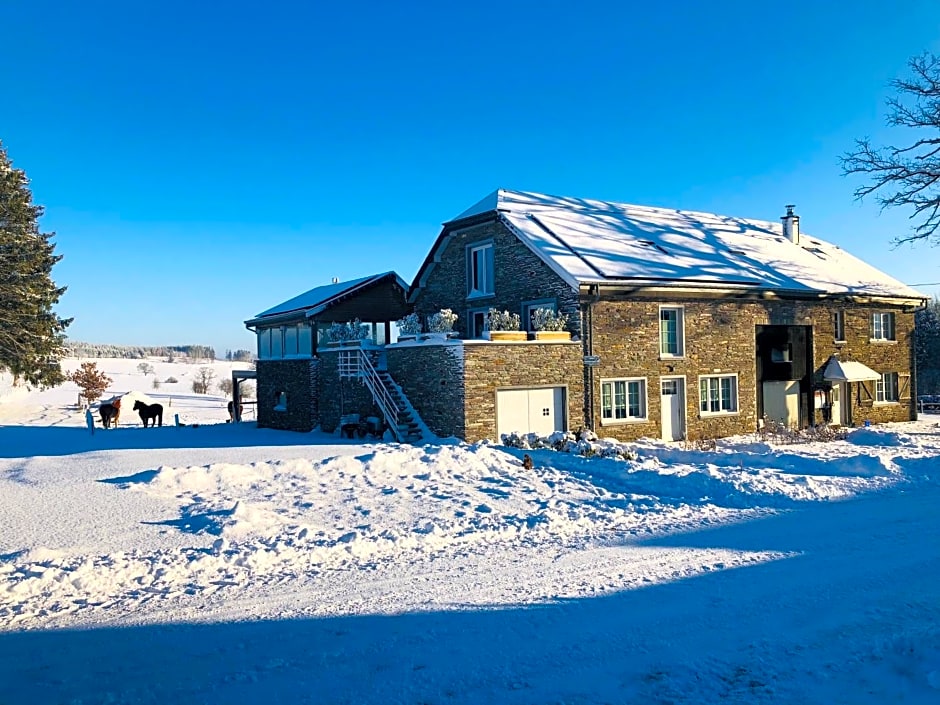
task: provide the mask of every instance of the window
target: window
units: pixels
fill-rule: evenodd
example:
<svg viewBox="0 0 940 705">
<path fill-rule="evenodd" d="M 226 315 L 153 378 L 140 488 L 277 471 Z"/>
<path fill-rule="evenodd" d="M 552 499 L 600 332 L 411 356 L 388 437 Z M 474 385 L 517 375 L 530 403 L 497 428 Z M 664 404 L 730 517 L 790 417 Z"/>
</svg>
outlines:
<svg viewBox="0 0 940 705">
<path fill-rule="evenodd" d="M 684 332 L 683 309 L 679 307 L 660 307 L 660 357 L 682 357 L 684 353 Z"/>
<path fill-rule="evenodd" d="M 488 309 L 477 309 L 468 311 L 469 330 L 468 331 L 469 337 L 475 339 L 483 338 L 483 334 L 486 329 L 487 315 Z"/>
<path fill-rule="evenodd" d="M 776 347 L 771 349 L 771 362 L 776 363 L 787 363 L 792 362 L 792 345 L 787 345 L 782 347 Z"/>
<path fill-rule="evenodd" d="M 284 330 L 284 357 L 295 356 L 298 354 L 298 330 L 296 326 L 287 326 Z"/>
<path fill-rule="evenodd" d="M 555 300 L 551 299 L 526 302 L 523 305 L 523 316 L 522 321 L 527 331 L 535 331 L 532 321 L 532 316 L 535 311 L 539 309 L 549 309 L 557 314 L 557 305 Z"/>
<path fill-rule="evenodd" d="M 875 399 L 876 403 L 890 403 L 897 402 L 899 398 L 898 391 L 898 373 L 894 372 L 882 374 L 880 379 L 876 381 L 876 395 Z"/>
<path fill-rule="evenodd" d="M 877 312 L 872 315 L 872 340 L 895 340 L 894 313 Z"/>
<path fill-rule="evenodd" d="M 280 391 L 275 394 L 275 404 L 273 408 L 276 411 L 287 411 L 287 395 L 285 391 Z"/>
<path fill-rule="evenodd" d="M 259 359 L 269 359 L 271 356 L 271 329 L 262 329 L 258 331 L 258 355 Z"/>
<path fill-rule="evenodd" d="M 845 341 L 845 312 L 842 310 L 838 310 L 833 313 L 834 341 Z"/>
<path fill-rule="evenodd" d="M 647 419 L 646 404 L 646 379 L 642 378 L 635 379 L 609 380 L 601 381 L 601 413 L 602 423 L 612 423 L 636 420 L 643 420 Z"/>
<path fill-rule="evenodd" d="M 494 256 L 492 243 L 468 247 L 468 297 L 475 297 L 493 295 L 495 291 L 494 284 Z"/>
<path fill-rule="evenodd" d="M 714 376 L 700 377 L 700 410 L 703 415 L 711 414 L 734 413 L 738 412 L 737 391 L 737 375 L 716 375 Z"/>
<path fill-rule="evenodd" d="M 283 328 L 271 328 L 271 358 L 279 358 L 283 357 Z"/>
<path fill-rule="evenodd" d="M 302 324 L 298 328 L 298 354 L 304 356 L 311 356 L 313 353 L 312 336 L 313 332 L 311 326 Z"/>
</svg>

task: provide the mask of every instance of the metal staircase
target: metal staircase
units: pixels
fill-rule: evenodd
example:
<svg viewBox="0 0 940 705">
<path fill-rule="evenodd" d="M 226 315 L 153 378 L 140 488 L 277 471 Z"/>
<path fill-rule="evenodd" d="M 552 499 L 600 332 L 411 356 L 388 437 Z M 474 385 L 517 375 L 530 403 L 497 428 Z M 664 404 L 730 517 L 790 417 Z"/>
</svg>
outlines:
<svg viewBox="0 0 940 705">
<path fill-rule="evenodd" d="M 356 349 L 355 374 L 369 390 L 376 404 L 382 412 L 386 423 L 398 442 L 417 443 L 423 441 L 422 423 L 418 415 L 399 386 L 386 370 L 380 370 L 380 356 L 378 351 L 369 351 L 361 349 Z M 347 370 L 351 373 L 353 365 L 348 365 Z"/>
</svg>

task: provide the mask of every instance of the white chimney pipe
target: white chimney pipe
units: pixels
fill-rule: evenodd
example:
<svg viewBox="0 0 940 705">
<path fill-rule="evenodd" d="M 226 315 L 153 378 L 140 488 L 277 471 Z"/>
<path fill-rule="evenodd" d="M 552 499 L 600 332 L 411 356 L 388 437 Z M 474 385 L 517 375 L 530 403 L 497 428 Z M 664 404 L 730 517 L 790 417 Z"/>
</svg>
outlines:
<svg viewBox="0 0 940 705">
<path fill-rule="evenodd" d="M 783 225 L 783 235 L 794 244 L 800 245 L 800 220 L 799 216 L 794 214 L 795 205 L 789 203 L 786 207 L 787 211 L 786 215 L 781 218 Z"/>
</svg>

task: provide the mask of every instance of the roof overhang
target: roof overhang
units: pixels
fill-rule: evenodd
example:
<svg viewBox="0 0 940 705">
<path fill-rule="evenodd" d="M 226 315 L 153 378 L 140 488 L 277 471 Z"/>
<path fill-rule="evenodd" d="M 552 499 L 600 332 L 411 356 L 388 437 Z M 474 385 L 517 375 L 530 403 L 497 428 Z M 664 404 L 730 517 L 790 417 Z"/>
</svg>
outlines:
<svg viewBox="0 0 940 705">
<path fill-rule="evenodd" d="M 881 379 L 881 374 L 873 370 L 862 363 L 854 361 L 842 361 L 833 356 L 829 360 L 823 374 L 823 379 L 827 381 L 836 382 L 851 382 L 874 381 Z"/>
</svg>

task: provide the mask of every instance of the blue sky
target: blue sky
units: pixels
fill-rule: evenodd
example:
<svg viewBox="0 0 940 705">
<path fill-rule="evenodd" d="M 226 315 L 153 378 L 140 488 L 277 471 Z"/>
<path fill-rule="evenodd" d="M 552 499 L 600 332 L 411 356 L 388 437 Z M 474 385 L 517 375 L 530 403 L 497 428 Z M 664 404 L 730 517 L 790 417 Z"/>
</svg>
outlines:
<svg viewBox="0 0 940 705">
<path fill-rule="evenodd" d="M 69 332 L 74 339 L 127 344 L 205 343 L 218 349 L 255 347 L 241 321 L 313 286 L 393 268 L 410 282 L 443 223 L 498 187 L 774 219 L 795 202 L 804 231 L 831 240 L 910 284 L 940 281 L 938 250 L 924 246 L 891 250 L 891 237 L 907 232 L 907 212 L 880 213 L 876 205 L 853 200 L 854 181 L 841 176 L 837 158 L 860 136 L 886 139 L 884 100 L 911 55 L 940 48 L 940 2 L 759 2 L 401 2 L 86 2 L 7 0 L 0 7 L 5 59 L 0 63 L 0 136 L 14 163 L 30 175 L 35 201 L 46 206 L 43 230 L 55 230 L 62 261 L 54 270 L 56 281 L 69 287 L 58 309 L 75 320 Z"/>
</svg>

